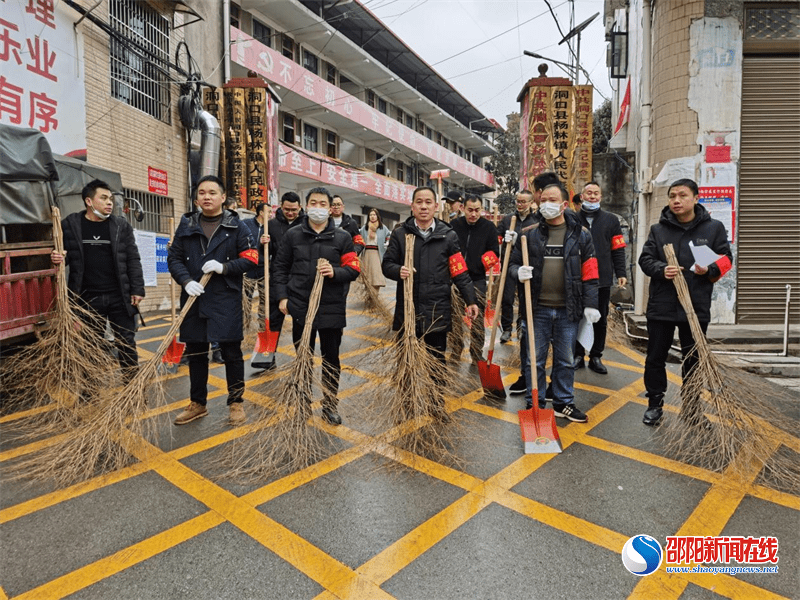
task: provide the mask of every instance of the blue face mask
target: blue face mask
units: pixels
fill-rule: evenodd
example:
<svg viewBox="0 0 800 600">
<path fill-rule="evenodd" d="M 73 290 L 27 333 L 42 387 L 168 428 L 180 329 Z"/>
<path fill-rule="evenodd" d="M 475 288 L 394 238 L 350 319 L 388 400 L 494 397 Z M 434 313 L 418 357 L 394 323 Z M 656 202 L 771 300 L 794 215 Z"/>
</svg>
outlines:
<svg viewBox="0 0 800 600">
<path fill-rule="evenodd" d="M 598 210 L 600 207 L 601 202 L 593 202 L 583 201 L 582 204 L 582 209 L 588 212 L 592 212 Z"/>
</svg>

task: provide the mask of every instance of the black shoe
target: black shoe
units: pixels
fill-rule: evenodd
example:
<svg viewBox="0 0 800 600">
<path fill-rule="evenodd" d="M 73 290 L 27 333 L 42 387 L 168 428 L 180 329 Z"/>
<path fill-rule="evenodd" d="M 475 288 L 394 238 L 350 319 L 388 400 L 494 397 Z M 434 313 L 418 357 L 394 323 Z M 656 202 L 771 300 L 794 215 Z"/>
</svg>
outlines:
<svg viewBox="0 0 800 600">
<path fill-rule="evenodd" d="M 322 412 L 323 419 L 330 424 L 336 426 L 341 425 L 342 421 L 341 417 L 338 413 L 335 408 L 323 407 Z"/>
<path fill-rule="evenodd" d="M 217 349 L 212 352 L 212 362 L 216 364 L 224 364 L 224 361 L 221 354 L 221 351 Z"/>
<path fill-rule="evenodd" d="M 583 369 L 585 366 L 584 356 L 579 356 L 581 357 L 576 357 L 573 363 L 573 368 L 574 370 Z"/>
<path fill-rule="evenodd" d="M 660 407 L 650 407 L 645 411 L 643 419 L 643 424 L 650 426 L 654 426 L 658 424 L 662 417 L 663 413 L 663 409 L 659 406 Z"/>
<path fill-rule="evenodd" d="M 524 377 L 520 376 L 517 381 L 512 384 L 509 388 L 509 394 L 524 394 L 527 390 L 527 386 Z"/>
<path fill-rule="evenodd" d="M 603 364 L 600 357 L 590 357 L 588 364 L 588 368 L 597 373 L 604 375 L 608 373 L 607 369 Z"/>
<path fill-rule="evenodd" d="M 505 330 L 501 335 L 500 339 L 500 343 L 503 344 L 508 343 L 510 340 L 512 335 L 512 331 L 510 330 Z"/>
<path fill-rule="evenodd" d="M 573 403 L 569 403 L 563 405 L 559 408 L 554 405 L 554 412 L 556 417 L 565 418 L 573 422 L 586 423 L 588 420 L 588 416 L 580 411 Z"/>
</svg>

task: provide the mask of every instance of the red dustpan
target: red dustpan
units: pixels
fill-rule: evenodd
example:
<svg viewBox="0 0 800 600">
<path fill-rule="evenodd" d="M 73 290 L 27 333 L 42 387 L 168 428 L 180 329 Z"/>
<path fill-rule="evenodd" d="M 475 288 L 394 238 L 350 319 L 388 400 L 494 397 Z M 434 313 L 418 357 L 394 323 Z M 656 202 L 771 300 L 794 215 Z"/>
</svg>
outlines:
<svg viewBox="0 0 800 600">
<path fill-rule="evenodd" d="M 524 283 L 524 289 L 528 330 L 529 358 L 531 366 L 532 392 L 532 408 L 518 411 L 519 421 L 525 454 L 540 453 L 561 453 L 562 449 L 558 433 L 553 409 L 539 409 L 533 317 L 530 283 L 527 279 Z M 526 237 L 522 236 L 521 247 L 524 266 L 529 266 Z"/>
<path fill-rule="evenodd" d="M 506 394 L 501 375 L 499 366 L 492 363 L 496 338 L 498 320 L 500 315 L 499 311 L 495 311 L 494 317 L 492 321 L 492 326 L 487 361 L 482 360 L 478 362 L 479 373 L 485 397 L 492 400 L 501 401 L 505 400 Z M 500 281 L 499 285 L 502 290 L 505 283 L 511 250 L 511 243 L 507 243 L 505 249 Z M 509 230 L 513 231 L 516 224 L 516 216 L 512 216 Z"/>
<path fill-rule="evenodd" d="M 259 332 L 257 338 L 251 361 L 251 366 L 255 368 L 267 368 L 273 363 L 274 359 L 273 355 L 277 348 L 280 332 L 270 330 L 269 313 L 270 308 L 269 295 L 269 266 L 268 241 L 263 244 L 264 260 L 264 283 L 262 293 L 264 296 L 264 303 L 266 316 L 265 321 L 265 330 Z M 267 207 L 262 208 L 262 220 L 265 232 L 267 229 Z"/>
<path fill-rule="evenodd" d="M 180 362 L 185 348 L 185 344 L 177 340 L 177 335 L 174 335 L 162 358 L 162 362 L 168 370 L 176 371 L 177 367 Z M 176 289 L 174 279 L 170 278 L 171 321 L 174 324 L 176 320 Z M 174 235 L 174 218 L 170 218 L 169 226 L 170 228 L 170 246 Z"/>
</svg>

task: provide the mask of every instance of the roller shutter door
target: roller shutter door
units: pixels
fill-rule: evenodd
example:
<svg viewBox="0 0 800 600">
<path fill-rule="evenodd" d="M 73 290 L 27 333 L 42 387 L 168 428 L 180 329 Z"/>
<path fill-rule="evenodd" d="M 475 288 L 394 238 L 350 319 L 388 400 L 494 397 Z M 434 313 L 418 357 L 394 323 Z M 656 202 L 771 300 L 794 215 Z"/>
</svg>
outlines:
<svg viewBox="0 0 800 600">
<path fill-rule="evenodd" d="M 793 298 L 790 322 L 796 324 L 800 318 L 800 56 L 745 56 L 743 61 L 742 106 L 738 241 L 737 323 L 771 324 L 784 322 L 786 285 L 791 284 Z"/>
</svg>

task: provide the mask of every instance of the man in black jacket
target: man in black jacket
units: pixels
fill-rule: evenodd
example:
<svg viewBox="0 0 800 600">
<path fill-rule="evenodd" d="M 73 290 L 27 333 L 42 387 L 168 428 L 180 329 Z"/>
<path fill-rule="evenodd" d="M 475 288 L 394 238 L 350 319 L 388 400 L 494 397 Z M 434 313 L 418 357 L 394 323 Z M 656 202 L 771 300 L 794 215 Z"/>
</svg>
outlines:
<svg viewBox="0 0 800 600">
<path fill-rule="evenodd" d="M 593 325 L 594 341 L 589 353 L 589 368 L 599 374 L 607 374 L 607 369 L 602 363 L 601 359 L 605 346 L 611 285 L 613 284 L 613 275 L 616 274 L 619 286 L 623 287 L 627 284 L 625 257 L 625 243 L 619 220 L 614 214 L 604 211 L 600 207 L 602 193 L 599 185 L 593 180 L 584 186 L 581 196 L 581 206 L 577 214 L 583 226 L 591 232 L 599 270 L 598 300 L 601 319 Z M 585 350 L 580 343 L 576 343 L 574 368 L 583 368 Z"/>
<path fill-rule="evenodd" d="M 591 235 L 580 224 L 574 212 L 567 210 L 569 195 L 558 183 L 545 187 L 541 196 L 540 211 L 543 221 L 520 231 L 527 239 L 529 266 L 524 266 L 520 240 L 517 240 L 511 256 L 509 271 L 512 278 L 520 282 L 531 280 L 536 363 L 537 389 L 542 391 L 545 386 L 545 365 L 550 345 L 553 349 L 552 387 L 554 415 L 576 422 L 586 422 L 589 418 L 574 404 L 574 386 L 573 351 L 579 321 L 584 317 L 591 322 L 596 322 L 600 317 L 597 307 L 597 267 Z M 527 331 L 529 323 L 523 318 L 520 337 L 522 368 L 526 380 L 528 409 L 532 402 L 532 361 L 528 355 Z M 520 307 L 521 315 L 526 311 L 524 301 Z M 539 398 L 540 407 L 544 406 L 544 398 Z"/>
<path fill-rule="evenodd" d="M 412 216 L 392 232 L 382 264 L 383 275 L 398 282 L 393 330 L 400 331 L 404 324 L 404 282 L 411 274 L 405 266 L 406 234 L 414 235 L 414 282 L 413 297 L 415 312 L 415 334 L 430 347 L 435 358 L 444 364 L 448 332 L 451 327 L 451 284 L 456 284 L 467 306 L 467 316 L 476 320 L 479 315 L 474 288 L 459 245 L 458 236 L 448 224 L 433 217 L 437 207 L 436 193 L 429 187 L 419 187 L 412 193 Z M 444 399 L 439 390 L 433 398 L 439 405 L 439 417 L 446 422 L 449 418 L 444 408 Z"/>
<path fill-rule="evenodd" d="M 180 327 L 180 338 L 186 345 L 186 352 L 189 356 L 190 390 L 190 405 L 175 418 L 174 425 L 182 425 L 207 415 L 208 352 L 210 343 L 218 342 L 225 365 L 230 423 L 236 425 L 246 420 L 243 408 L 244 368 L 241 344 L 243 336 L 242 287 L 243 273 L 258 264 L 258 253 L 248 227 L 242 223 L 236 213 L 223 208 L 225 194 L 223 182 L 217 176 L 205 176 L 198 183 L 195 204 L 201 209 L 183 215 L 168 252 L 168 267 L 173 279 L 182 287 L 181 302 L 182 307 L 190 296 L 197 297 Z M 199 282 L 204 273 L 215 273 L 204 288 Z"/>
<path fill-rule="evenodd" d="M 711 297 L 714 284 L 731 269 L 732 255 L 723 223 L 711 218 L 707 210 L 698 201 L 699 190 L 696 183 L 689 179 L 679 179 L 668 188 L 669 205 L 663 208 L 659 222 L 653 225 L 638 261 L 645 275 L 651 276 L 646 314 L 649 340 L 644 372 L 644 382 L 648 398 L 648 406 L 643 419 L 644 424 L 654 426 L 661 420 L 664 395 L 667 389 L 666 360 L 677 326 L 683 359 L 682 376 L 685 384 L 699 360 L 693 349 L 695 344 L 686 314 L 679 301 L 673 279 L 682 271 L 688 285 L 693 307 L 703 332 L 707 330 L 711 317 Z M 690 245 L 707 246 L 720 257 L 706 267 L 696 264 Z M 690 419 L 699 418 L 693 398 L 684 398 L 681 414 Z M 663 248 L 667 243 L 672 245 L 680 267 L 668 266 Z"/>
<path fill-rule="evenodd" d="M 139 367 L 135 339 L 135 316 L 138 312 L 138 307 L 145 295 L 143 272 L 141 262 L 132 227 L 125 219 L 112 215 L 114 203 L 110 185 L 100 180 L 93 180 L 83 188 L 82 194 L 87 210 L 69 215 L 62 222 L 65 253 L 51 252 L 51 260 L 56 265 L 65 260 L 69 268 L 68 288 L 95 317 L 90 323 L 100 336 L 104 336 L 106 319 L 111 325 L 118 351 L 118 357 L 125 381 L 129 381 Z"/>
<path fill-rule="evenodd" d="M 482 204 L 480 197 L 467 193 L 464 206 L 465 216 L 457 218 L 449 223 L 458 236 L 471 279 L 476 292 L 476 298 L 479 311 L 479 318 L 472 321 L 470 351 L 473 363 L 477 364 L 482 358 L 482 352 L 485 340 L 485 330 L 483 320 L 483 313 L 485 309 L 487 288 L 486 275 L 498 261 L 499 248 L 497 228 L 488 220 L 481 216 Z"/>
<path fill-rule="evenodd" d="M 291 314 L 293 321 L 293 340 L 296 348 L 300 343 L 307 316 L 309 300 L 317 270 L 325 277 L 318 311 L 314 321 L 310 343 L 313 351 L 318 332 L 322 359 L 323 417 L 331 425 L 339 425 L 342 421 L 337 409 L 340 371 L 339 350 L 346 321 L 346 302 L 344 286 L 357 278 L 360 272 L 360 265 L 350 234 L 335 226 L 330 218 L 331 197 L 326 188 L 313 188 L 306 196 L 306 214 L 299 225 L 287 231 L 276 258 L 274 268 L 275 292 L 281 314 Z M 325 264 L 318 266 L 319 258 L 327 259 Z"/>
<path fill-rule="evenodd" d="M 330 214 L 334 225 L 343 229 L 351 235 L 356 253 L 360 256 L 365 246 L 365 244 L 358 225 L 352 217 L 344 213 L 345 206 L 341 197 L 333 194 Z"/>
</svg>

